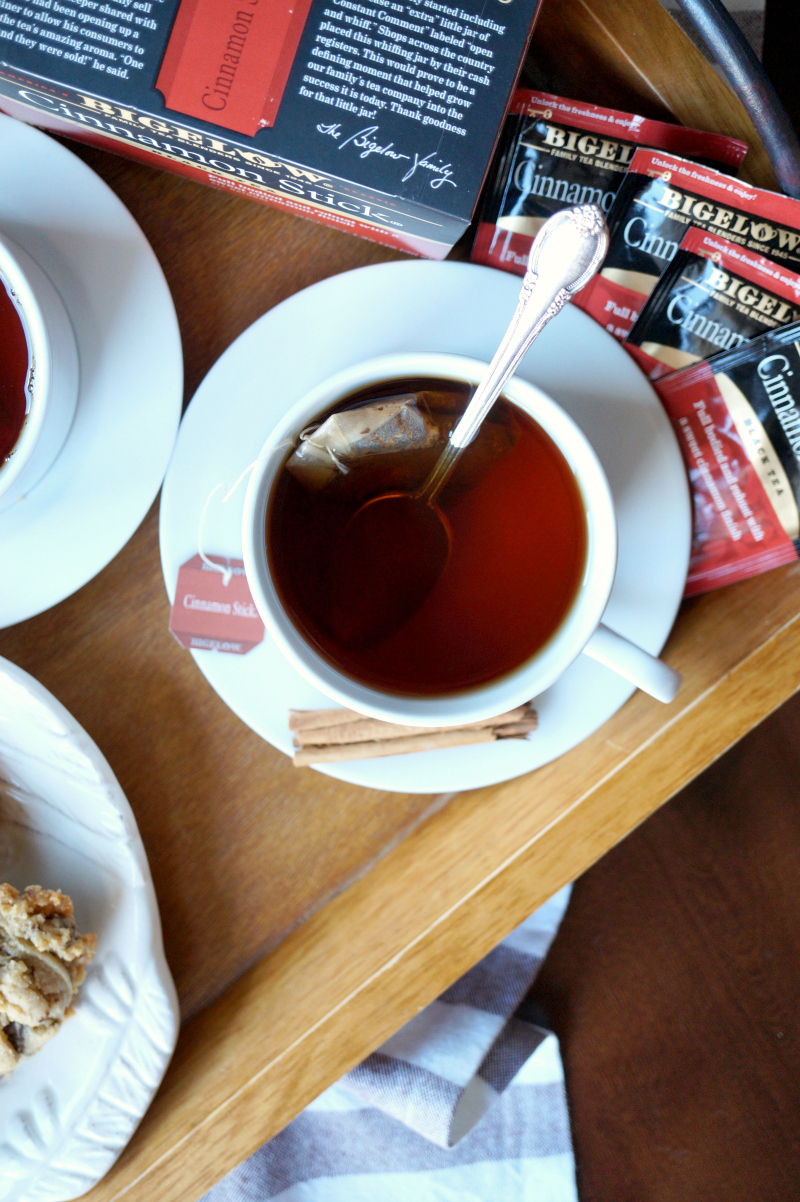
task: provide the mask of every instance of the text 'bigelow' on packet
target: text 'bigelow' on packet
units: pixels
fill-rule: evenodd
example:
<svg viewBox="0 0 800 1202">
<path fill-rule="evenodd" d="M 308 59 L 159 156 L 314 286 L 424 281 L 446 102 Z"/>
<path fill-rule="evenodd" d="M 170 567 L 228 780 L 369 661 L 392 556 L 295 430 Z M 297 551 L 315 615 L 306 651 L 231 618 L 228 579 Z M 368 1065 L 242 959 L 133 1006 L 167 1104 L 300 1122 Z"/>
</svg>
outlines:
<svg viewBox="0 0 800 1202">
<path fill-rule="evenodd" d="M 747 144 L 734 138 L 652 120 L 643 117 L 545 93 L 520 89 L 515 92 L 495 159 L 495 167 L 487 189 L 471 257 L 474 261 L 524 275 L 532 241 L 541 226 L 550 215 L 570 205 L 595 203 L 607 214 L 638 146 L 659 147 L 685 157 L 736 172 L 747 150 Z"/>
<path fill-rule="evenodd" d="M 693 496 L 694 535 L 686 592 L 687 597 L 798 560 L 800 549 L 800 321 L 757 337 L 738 348 L 659 379 L 654 384 L 676 431 L 689 474 Z"/>
<path fill-rule="evenodd" d="M 734 349 L 760 334 L 800 320 L 800 275 L 715 234 L 691 226 L 645 305 L 624 345 L 653 380 L 727 350 Z"/>
<path fill-rule="evenodd" d="M 750 185 L 720 172 L 661 152 L 639 149 L 635 154 L 609 215 L 610 247 L 601 271 L 574 301 L 620 340 L 628 338 L 635 321 L 666 267 L 672 262 L 690 225 L 723 237 L 756 254 L 782 264 L 791 271 L 800 271 L 800 201 Z"/>
</svg>

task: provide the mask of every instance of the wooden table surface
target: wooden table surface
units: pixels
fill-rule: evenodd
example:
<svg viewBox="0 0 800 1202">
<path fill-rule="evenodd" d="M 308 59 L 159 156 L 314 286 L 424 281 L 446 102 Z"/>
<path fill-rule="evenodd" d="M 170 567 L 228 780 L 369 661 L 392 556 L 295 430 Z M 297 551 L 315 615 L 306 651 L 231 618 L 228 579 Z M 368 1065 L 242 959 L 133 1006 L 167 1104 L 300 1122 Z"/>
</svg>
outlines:
<svg viewBox="0 0 800 1202">
<path fill-rule="evenodd" d="M 168 606 L 158 560 L 156 505 L 128 545 L 94 581 L 49 612 L 0 633 L 0 653 L 32 673 L 70 709 L 104 751 L 131 803 L 147 849 L 161 908 L 166 950 L 187 1021 L 164 1085 L 126 1153 L 89 1198 L 190 1202 L 474 963 L 555 889 L 582 872 L 800 686 L 800 563 L 684 605 L 665 657 L 686 675 L 678 699 L 665 708 L 638 693 L 603 729 L 561 760 L 515 782 L 450 798 L 384 793 L 351 787 L 309 770 L 297 770 L 231 714 L 167 631 Z M 173 292 L 184 342 L 187 401 L 216 358 L 257 316 L 301 288 L 343 270 L 402 257 L 392 251 L 89 148 L 76 149 L 129 206 L 155 248 Z M 756 139 L 739 104 L 653 0 L 545 0 L 530 67 L 531 79 L 568 94 Z M 569 1031 L 569 1006 L 558 1000 L 569 955 L 556 956 L 542 986 Z M 576 1099 L 578 1145 L 592 1150 L 593 1103 Z M 768 187 L 773 180 L 762 149 L 756 144 L 742 174 Z M 608 1199 L 690 1196 L 648 1190 L 644 1169 L 633 1194 L 592 1192 Z M 567 1040 L 567 1068 L 581 1080 Z"/>
<path fill-rule="evenodd" d="M 800 698 L 796 696 L 615 848 L 577 882 L 566 917 L 536 984 L 534 997 L 547 1008 L 563 1051 L 581 1202 L 794 1202 L 800 1195 L 800 1028 L 798 1021 L 800 946 L 800 892 L 797 886 L 800 851 Z"/>
</svg>

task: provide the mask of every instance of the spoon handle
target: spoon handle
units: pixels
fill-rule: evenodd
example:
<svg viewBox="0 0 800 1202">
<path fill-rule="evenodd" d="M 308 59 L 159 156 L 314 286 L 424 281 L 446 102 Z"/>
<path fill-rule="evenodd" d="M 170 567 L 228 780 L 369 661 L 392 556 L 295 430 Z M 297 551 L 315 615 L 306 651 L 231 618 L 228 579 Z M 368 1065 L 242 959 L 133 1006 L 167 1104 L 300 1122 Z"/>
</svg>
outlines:
<svg viewBox="0 0 800 1202">
<path fill-rule="evenodd" d="M 484 378 L 451 435 L 451 443 L 462 449 L 472 441 L 488 411 L 541 330 L 590 279 L 600 267 L 608 248 L 608 233 L 602 209 L 594 205 L 582 205 L 555 213 L 541 228 L 532 246 L 515 313 Z"/>
<path fill-rule="evenodd" d="M 515 313 L 482 381 L 452 433 L 449 442 L 418 494 L 418 498 L 430 504 L 442 489 L 463 449 L 471 442 L 492 405 L 541 330 L 592 277 L 600 267 L 608 248 L 608 232 L 602 210 L 596 205 L 582 205 L 555 213 L 542 226 L 532 246 Z"/>
</svg>

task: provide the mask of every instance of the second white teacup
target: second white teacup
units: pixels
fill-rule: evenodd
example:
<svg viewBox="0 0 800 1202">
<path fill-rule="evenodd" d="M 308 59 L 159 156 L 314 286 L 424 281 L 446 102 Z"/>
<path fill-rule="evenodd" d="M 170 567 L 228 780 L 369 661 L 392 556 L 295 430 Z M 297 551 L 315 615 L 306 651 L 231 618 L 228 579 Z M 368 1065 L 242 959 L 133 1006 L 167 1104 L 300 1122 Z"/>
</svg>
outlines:
<svg viewBox="0 0 800 1202">
<path fill-rule="evenodd" d="M 28 344 L 29 362 L 25 416 L 19 436 L 10 454 L 0 465 L 0 512 L 18 503 L 44 476 L 62 449 L 74 417 L 78 395 L 79 369 L 75 336 L 63 302 L 49 279 L 29 255 L 6 235 L 0 233 L 0 285 L 5 287 L 19 315 Z"/>
<path fill-rule="evenodd" d="M 438 696 L 409 696 L 373 688 L 339 670 L 310 643 L 285 611 L 270 572 L 265 537 L 268 508 L 274 484 L 302 430 L 343 398 L 386 380 L 433 378 L 478 384 L 486 370 L 486 363 L 455 355 L 405 353 L 373 359 L 341 371 L 310 392 L 289 410 L 270 435 L 252 472 L 245 501 L 242 532 L 245 569 L 252 596 L 270 635 L 301 674 L 331 699 L 361 713 L 395 723 L 424 726 L 460 725 L 492 717 L 517 707 L 548 689 L 583 651 L 662 701 L 671 701 L 681 680 L 672 669 L 601 624 L 616 572 L 617 536 L 613 500 L 601 463 L 581 430 L 553 400 L 529 383 L 515 377 L 502 390 L 506 398 L 532 417 L 555 443 L 571 469 L 584 506 L 587 530 L 585 570 L 572 602 L 556 632 L 533 656 L 500 678 L 473 688 Z"/>
</svg>

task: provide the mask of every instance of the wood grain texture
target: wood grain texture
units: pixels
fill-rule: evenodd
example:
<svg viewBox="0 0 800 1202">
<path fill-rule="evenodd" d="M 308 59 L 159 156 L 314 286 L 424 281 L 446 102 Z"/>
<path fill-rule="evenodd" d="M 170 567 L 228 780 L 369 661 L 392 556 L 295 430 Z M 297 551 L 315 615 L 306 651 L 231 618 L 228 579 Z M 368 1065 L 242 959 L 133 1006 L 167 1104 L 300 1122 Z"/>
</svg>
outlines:
<svg viewBox="0 0 800 1202">
<path fill-rule="evenodd" d="M 291 764 L 236 720 L 167 632 L 167 604 L 157 555 L 157 514 L 155 508 L 120 556 L 82 591 L 47 613 L 0 634 L 0 652 L 30 671 L 65 703 L 104 750 L 131 802 L 148 851 L 161 907 L 167 952 L 187 1019 L 173 1064 L 151 1110 L 118 1165 L 88 1198 L 190 1202 L 469 967 L 561 884 L 582 872 L 800 686 L 800 563 L 684 605 L 666 657 L 686 674 L 677 702 L 665 708 L 639 694 L 598 733 L 561 760 L 515 782 L 446 799 L 355 789 Z M 342 270 L 401 257 L 386 249 L 88 148 L 79 151 L 133 211 L 157 252 L 175 297 L 185 347 L 188 397 L 221 351 L 262 312 L 302 287 Z M 748 127 L 740 105 L 654 0 L 546 0 L 533 58 L 558 91 L 738 134 Z M 749 177 L 768 183 L 762 150 L 755 148 Z"/>
<path fill-rule="evenodd" d="M 789 1202 L 798 1196 L 800 1161 L 797 1115 L 800 1104 L 800 1043 L 797 1012 L 797 966 L 800 961 L 800 901 L 796 884 L 800 841 L 800 698 L 794 698 L 609 854 L 577 883 L 563 924 L 533 994 L 548 1011 L 564 1054 L 581 1202 L 747 1202 Z"/>
<path fill-rule="evenodd" d="M 740 137 L 751 146 L 740 173 L 746 180 L 772 189 L 777 186 L 769 160 L 741 103 L 656 0 L 545 0 L 535 34 L 529 77 L 534 86 L 543 85 L 569 96 L 638 112 L 654 118 L 678 120 L 682 124 Z"/>
<path fill-rule="evenodd" d="M 496 788 L 461 794 L 417 828 L 366 875 L 316 913 L 184 1029 L 175 1062 L 140 1131 L 109 1177 L 89 1195 L 94 1202 L 125 1196 L 171 1200 L 197 1196 L 475 962 L 544 899 L 605 852 L 800 686 L 799 564 L 689 604 L 670 642 L 666 659 L 686 674 L 686 685 L 672 706 L 664 708 L 639 694 L 593 737 L 567 756 L 529 776 Z"/>
<path fill-rule="evenodd" d="M 0 653 L 29 672 L 54 693 L 90 733 L 109 760 L 133 808 L 147 850 L 161 910 L 167 956 L 186 1016 L 217 995 L 246 967 L 386 848 L 387 844 L 426 811 L 431 798 L 351 788 L 318 773 L 296 770 L 288 759 L 246 728 L 209 687 L 190 657 L 168 633 L 169 606 L 159 568 L 156 507 L 126 548 L 97 578 L 64 603 L 36 618 L 0 633 Z"/>
</svg>

